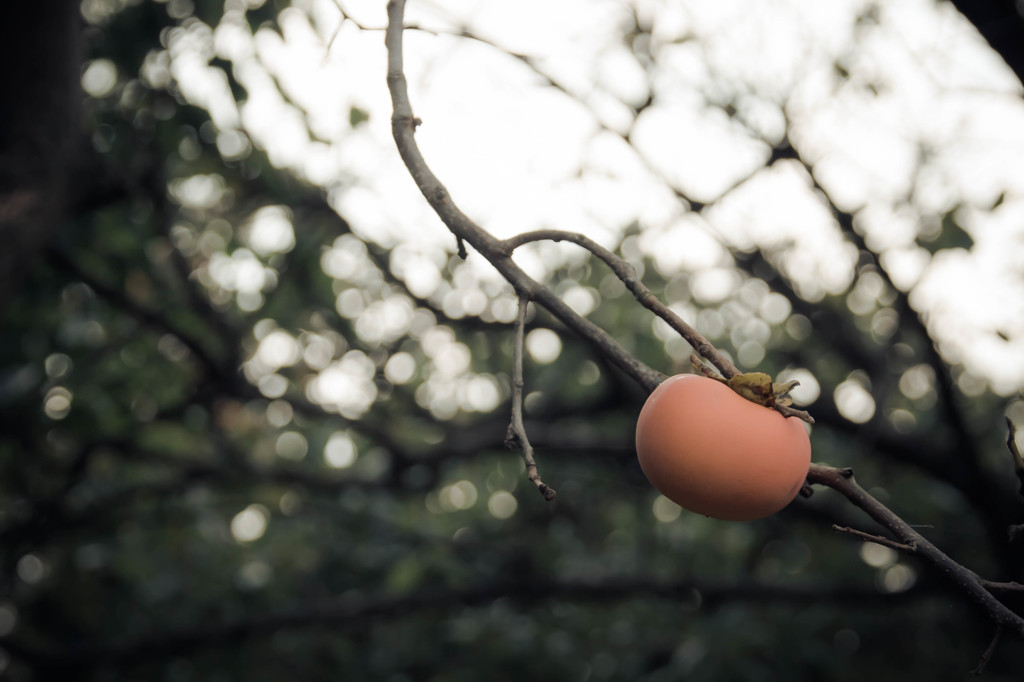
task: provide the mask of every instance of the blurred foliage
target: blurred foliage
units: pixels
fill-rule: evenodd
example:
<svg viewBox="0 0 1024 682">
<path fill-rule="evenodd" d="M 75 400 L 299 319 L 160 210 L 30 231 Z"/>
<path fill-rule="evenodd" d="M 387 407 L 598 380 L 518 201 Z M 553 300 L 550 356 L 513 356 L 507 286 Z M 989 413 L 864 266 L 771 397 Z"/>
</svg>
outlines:
<svg viewBox="0 0 1024 682">
<path fill-rule="evenodd" d="M 454 253 L 444 265 L 442 294 L 420 299 L 393 272 L 391 254 L 357 237 L 318 190 L 273 167 L 259 148 L 225 161 L 207 113 L 185 103 L 172 85 L 151 88 L 137 74 L 168 31 L 186 21 L 217 22 L 221 2 L 127 2 L 87 28 L 91 58 L 112 59 L 120 78 L 113 92 L 87 101 L 84 128 L 99 170 L 79 182 L 96 185 L 3 316 L 0 355 L 0 675 L 8 679 L 149 680 L 620 680 L 925 679 L 960 679 L 985 650 L 993 630 L 956 592 L 920 564 L 831 532 L 831 522 L 871 528 L 855 510 L 826 490 L 758 523 L 730 524 L 682 513 L 651 490 L 635 462 L 631 431 L 644 394 L 541 311 L 530 316 L 530 330 L 553 330 L 562 344 L 553 362 L 527 361 L 527 424 L 545 478 L 560 494 L 547 505 L 526 480 L 518 453 L 504 451 L 511 361 L 511 291 L 480 284 Z M 1021 552 L 1005 543 L 1005 527 L 1021 518 L 1000 424 L 1005 401 L 985 392 L 965 398 L 931 353 L 931 343 L 867 253 L 848 292 L 810 305 L 797 298 L 763 253 L 736 253 L 738 293 L 715 306 L 692 300 L 688 273 L 663 274 L 639 254 L 630 231 L 620 246 L 660 297 L 694 312 L 698 326 L 734 358 L 752 341 L 766 352 L 760 368 L 775 375 L 807 369 L 820 385 L 812 437 L 816 460 L 855 467 L 864 485 L 954 557 L 989 578 L 1020 576 Z M 602 264 L 575 257 L 560 264 L 548 280 L 557 292 L 598 302 L 590 316 L 642 360 L 667 371 L 684 371 L 688 351 L 632 299 Z M 253 244 L 254 214 L 278 205 L 295 241 L 262 250 Z M 849 381 L 870 394 L 878 408 L 862 425 L 843 417 L 832 398 Z M 988 669 L 989 680 L 1015 679 L 1021 644 L 1006 636 Z M 951 211 L 924 248 L 971 247 Z M 247 13 L 252 26 L 275 22 L 278 2 Z M 443 304 L 444 291 L 463 297 L 479 314 Z M 341 388 L 317 388 L 318 377 L 333 370 Z M 352 107 L 349 122 L 357 127 L 367 114 Z"/>
<path fill-rule="evenodd" d="M 957 213 L 961 207 L 956 206 L 941 216 L 941 223 L 936 230 L 920 234 L 917 241 L 919 245 L 927 250 L 933 255 L 941 249 L 955 248 L 970 249 L 973 245 L 973 239 L 961 226 L 957 219 Z M 995 202 L 993 208 L 997 208 L 1002 203 L 1001 199 Z"/>
</svg>

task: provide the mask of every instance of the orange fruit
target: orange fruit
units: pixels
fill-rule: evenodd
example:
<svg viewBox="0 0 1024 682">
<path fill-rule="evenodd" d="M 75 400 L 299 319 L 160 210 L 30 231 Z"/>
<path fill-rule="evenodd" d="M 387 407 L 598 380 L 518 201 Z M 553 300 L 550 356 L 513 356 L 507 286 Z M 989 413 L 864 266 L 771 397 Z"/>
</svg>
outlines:
<svg viewBox="0 0 1024 682">
<path fill-rule="evenodd" d="M 810 463 L 811 449 L 807 431 L 800 419 L 784 417 L 776 411 L 744 399 L 724 384 L 706 377 L 687 374 L 670 377 L 652 392 L 642 409 L 637 422 L 636 447 L 641 468 L 657 490 L 683 508 L 718 519 L 738 521 L 761 518 L 779 511 L 794 499 L 806 478 Z"/>
</svg>

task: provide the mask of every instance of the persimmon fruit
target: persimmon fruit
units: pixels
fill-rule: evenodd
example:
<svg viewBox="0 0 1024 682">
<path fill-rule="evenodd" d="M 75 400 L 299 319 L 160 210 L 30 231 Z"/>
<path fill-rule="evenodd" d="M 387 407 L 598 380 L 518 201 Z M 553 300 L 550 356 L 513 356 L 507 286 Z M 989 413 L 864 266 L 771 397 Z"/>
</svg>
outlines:
<svg viewBox="0 0 1024 682">
<path fill-rule="evenodd" d="M 741 521 L 761 518 L 779 511 L 795 498 L 808 474 L 811 452 L 809 437 L 801 421 L 745 399 L 722 383 L 703 376 L 684 374 L 668 378 L 650 394 L 637 419 L 636 447 L 640 465 L 648 479 L 661 494 L 688 510 L 722 520 Z"/>
</svg>

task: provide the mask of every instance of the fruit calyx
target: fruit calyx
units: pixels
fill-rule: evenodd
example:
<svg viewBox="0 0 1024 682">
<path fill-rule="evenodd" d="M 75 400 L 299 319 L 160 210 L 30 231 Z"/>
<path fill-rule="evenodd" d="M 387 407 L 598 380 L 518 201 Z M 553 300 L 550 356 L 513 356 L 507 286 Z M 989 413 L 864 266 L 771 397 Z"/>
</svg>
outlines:
<svg viewBox="0 0 1024 682">
<path fill-rule="evenodd" d="M 793 404 L 793 400 L 789 393 L 800 383 L 796 380 L 782 383 L 775 383 L 769 374 L 762 372 L 754 372 L 742 373 L 727 379 L 719 375 L 711 368 L 704 364 L 696 354 L 691 354 L 690 362 L 694 369 L 704 376 L 725 384 L 732 390 L 747 400 L 768 408 L 787 407 Z"/>
</svg>

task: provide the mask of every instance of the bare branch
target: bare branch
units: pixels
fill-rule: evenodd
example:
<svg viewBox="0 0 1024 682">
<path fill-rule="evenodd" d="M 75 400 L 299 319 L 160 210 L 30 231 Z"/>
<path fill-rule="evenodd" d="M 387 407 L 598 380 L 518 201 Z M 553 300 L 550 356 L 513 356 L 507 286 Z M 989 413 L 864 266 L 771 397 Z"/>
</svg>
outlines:
<svg viewBox="0 0 1024 682">
<path fill-rule="evenodd" d="M 553 230 L 543 230 L 503 241 L 498 240 L 473 222 L 455 206 L 448 192 L 428 167 L 414 139 L 414 132 L 420 121 L 413 116 L 403 69 L 402 43 L 404 0 L 390 0 L 388 4 L 388 25 L 385 41 L 388 52 L 388 82 L 393 104 L 392 131 L 400 154 L 416 184 L 434 210 L 454 235 L 477 249 L 516 290 L 523 306 L 528 299 L 540 304 L 580 336 L 591 341 L 617 366 L 625 371 L 651 392 L 665 377 L 634 358 L 603 330 L 571 310 L 547 288 L 527 276 L 511 259 L 511 252 L 522 244 L 543 239 L 571 241 L 589 249 L 612 267 L 626 284 L 634 283 L 633 293 L 644 305 L 661 314 L 660 304 L 647 303 L 654 296 L 642 288 L 632 268 L 618 270 L 624 262 L 581 235 Z M 897 537 L 894 544 L 902 549 L 909 548 L 939 570 L 964 592 L 999 626 L 1024 636 L 1024 620 L 992 595 L 981 578 L 943 553 L 893 512 L 871 496 L 853 480 L 852 470 L 811 463 L 807 482 L 825 485 L 839 492 Z M 730 378 L 738 373 L 735 367 L 722 361 L 711 345 L 687 326 L 681 326 L 678 330 L 695 347 L 707 345 L 700 355 L 715 357 L 722 365 L 719 369 Z M 951 401 L 947 407 L 955 414 Z M 947 368 L 939 360 L 939 369 Z"/>
<path fill-rule="evenodd" d="M 974 601 L 996 624 L 1024 637 L 1024 618 L 1015 613 L 993 596 L 986 586 L 986 582 L 973 572 L 953 560 L 920 534 L 893 512 L 869 494 L 854 480 L 852 469 L 846 468 L 840 469 L 812 462 L 807 479 L 812 483 L 824 485 L 842 494 L 853 504 L 864 511 L 874 520 L 889 531 L 903 544 L 914 547 L 915 554 L 923 558 L 936 568 Z"/>
<path fill-rule="evenodd" d="M 505 445 L 511 449 L 517 445 L 521 447 L 528 479 L 536 485 L 545 500 L 550 501 L 556 497 L 556 491 L 544 483 L 539 474 L 538 469 L 523 421 L 523 390 L 524 384 L 523 357 L 526 316 L 529 299 L 520 295 L 515 326 L 514 349 L 514 367 L 512 385 L 512 397 L 511 420 L 507 430 Z"/>
<path fill-rule="evenodd" d="M 607 264 L 639 302 L 663 320 L 686 340 L 699 355 L 714 365 L 725 378 L 731 378 L 741 373 L 729 359 L 715 348 L 705 337 L 680 317 L 659 299 L 642 283 L 633 265 L 583 234 L 550 229 L 519 234 L 501 242 L 509 254 L 524 244 L 543 240 L 572 242 L 586 249 Z M 814 421 L 808 412 L 777 404 L 772 407 L 786 417 L 794 416 L 813 425 Z"/>
<path fill-rule="evenodd" d="M 983 654 L 977 666 L 972 670 L 970 674 L 976 676 L 982 675 L 998 644 L 1004 631 L 1004 627 L 998 627 L 989 645 Z"/>
<path fill-rule="evenodd" d="M 549 229 L 523 233 L 504 240 L 502 244 L 510 255 L 517 248 L 527 243 L 549 240 L 557 242 L 567 241 L 581 246 L 606 263 L 638 301 L 667 323 L 684 338 L 699 355 L 714 365 L 728 379 L 740 373 L 730 360 L 722 354 L 702 335 L 682 319 L 650 291 L 641 281 L 634 266 L 627 261 L 583 234 L 559 230 Z"/>
<path fill-rule="evenodd" d="M 436 213 L 455 236 L 477 250 L 522 295 L 526 295 L 535 303 L 544 307 L 557 319 L 581 337 L 591 342 L 617 367 L 636 380 L 650 392 L 665 378 L 663 374 L 646 365 L 626 351 L 608 332 L 576 313 L 550 290 L 528 276 L 503 249 L 502 243 L 471 220 L 456 206 L 448 191 L 427 165 L 415 140 L 415 129 L 421 122 L 413 115 L 403 63 L 403 32 L 404 0 L 391 0 L 388 4 L 388 26 L 385 37 L 388 59 L 387 79 L 393 105 L 392 131 L 399 152 L 416 185 Z"/>
<path fill-rule="evenodd" d="M 984 587 L 990 591 L 995 592 L 1024 592 L 1024 584 L 1013 582 L 997 582 L 982 579 L 981 582 Z"/>
<path fill-rule="evenodd" d="M 1020 482 L 1019 489 L 1020 496 L 1024 496 L 1024 460 L 1017 445 L 1016 440 L 1017 426 L 1008 418 L 1006 418 L 1008 429 L 1007 447 L 1012 457 L 1015 473 Z"/>
</svg>

